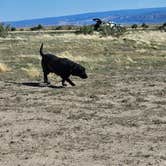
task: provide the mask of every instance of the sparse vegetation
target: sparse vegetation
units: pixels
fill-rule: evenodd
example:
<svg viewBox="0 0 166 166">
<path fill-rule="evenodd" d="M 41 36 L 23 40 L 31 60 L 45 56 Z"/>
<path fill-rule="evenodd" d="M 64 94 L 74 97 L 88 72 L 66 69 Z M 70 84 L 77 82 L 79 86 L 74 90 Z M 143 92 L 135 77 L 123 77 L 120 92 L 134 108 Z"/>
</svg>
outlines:
<svg viewBox="0 0 166 166">
<path fill-rule="evenodd" d="M 56 25 L 55 30 L 63 30 L 63 26 L 57 26 Z"/>
<path fill-rule="evenodd" d="M 22 68 L 22 72 L 23 70 L 27 75 L 28 76 L 31 78 L 39 78 L 39 76 L 41 76 L 39 71 L 36 67 L 30 66 L 27 68 Z"/>
<path fill-rule="evenodd" d="M 15 27 L 11 27 L 10 30 L 12 31 L 16 31 L 16 28 Z"/>
<path fill-rule="evenodd" d="M 78 29 L 78 27 L 73 25 L 65 25 L 63 26 L 57 26 L 53 27 L 53 29 L 58 30 L 74 30 Z"/>
<path fill-rule="evenodd" d="M 166 23 L 163 23 L 163 25 L 159 26 L 159 30 L 164 31 L 166 32 Z"/>
<path fill-rule="evenodd" d="M 90 35 L 94 33 L 94 27 L 90 25 L 88 26 L 84 26 L 80 27 L 80 29 L 75 33 L 80 34 L 84 34 L 85 35 L 90 34 Z"/>
<path fill-rule="evenodd" d="M 149 26 L 145 23 L 144 22 L 141 26 L 143 29 L 147 29 Z"/>
<path fill-rule="evenodd" d="M 105 25 L 100 26 L 100 27 L 97 31 L 100 35 L 105 37 L 108 36 L 114 36 L 118 37 L 122 35 L 126 30 L 126 28 L 124 27 L 119 26 L 119 25 L 111 27 L 105 24 Z M 75 33 L 79 34 L 83 34 L 85 35 L 89 34 L 91 34 L 89 35 L 94 34 L 95 31 L 93 26 L 91 24 L 90 26 L 86 26 L 80 27 L 80 30 Z"/>
<path fill-rule="evenodd" d="M 154 31 L 149 30 L 136 30 L 125 33 L 118 38 L 114 37 L 101 37 L 98 35 L 92 35 L 60 34 L 50 33 L 46 30 L 41 33 L 28 31 L 9 33 L 6 39 L 0 38 L 0 62 L 12 70 L 8 72 L 0 72 L 0 115 L 1 119 L 0 126 L 1 148 L 0 161 L 0 165 L 55 165 L 71 165 L 73 166 L 80 165 L 84 166 L 121 165 L 133 166 L 138 165 L 165 165 L 166 143 L 166 116 L 166 51 L 165 47 L 166 39 L 166 34 L 158 30 Z M 55 75 L 48 76 L 52 84 L 47 86 L 42 83 L 43 79 L 40 61 L 39 49 L 41 42 L 44 42 L 46 50 L 51 53 L 55 53 L 59 56 L 71 59 L 81 64 L 86 67 L 89 78 L 86 80 L 81 80 L 77 78 L 72 78 L 78 86 L 72 87 L 61 88 L 60 78 Z"/>
<path fill-rule="evenodd" d="M 5 25 L 2 23 L 0 23 L 0 37 L 7 37 L 8 33 L 8 32 L 10 29 L 10 25 Z"/>
<path fill-rule="evenodd" d="M 103 36 L 111 36 L 118 37 L 122 35 L 126 32 L 126 28 L 118 25 L 116 25 L 112 27 L 106 25 L 102 25 L 99 30 L 100 34 Z"/>
<path fill-rule="evenodd" d="M 137 29 L 138 25 L 136 24 L 134 24 L 130 27 L 133 29 Z"/>
<path fill-rule="evenodd" d="M 30 30 L 34 31 L 37 30 L 41 30 L 45 28 L 40 24 L 38 26 L 32 27 L 31 26 Z"/>
<path fill-rule="evenodd" d="M 164 22 L 162 26 L 165 27 L 166 27 L 166 21 L 165 24 Z"/>
</svg>

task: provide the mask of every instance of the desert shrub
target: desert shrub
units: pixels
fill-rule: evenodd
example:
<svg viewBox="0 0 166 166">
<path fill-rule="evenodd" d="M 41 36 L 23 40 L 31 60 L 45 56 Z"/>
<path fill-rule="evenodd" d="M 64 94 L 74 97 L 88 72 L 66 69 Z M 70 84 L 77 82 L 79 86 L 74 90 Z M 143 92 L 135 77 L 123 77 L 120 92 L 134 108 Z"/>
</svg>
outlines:
<svg viewBox="0 0 166 166">
<path fill-rule="evenodd" d="M 162 26 L 165 27 L 166 27 L 166 21 L 165 24 L 164 22 Z"/>
<path fill-rule="evenodd" d="M 11 27 L 10 30 L 12 31 L 16 31 L 16 28 L 15 27 Z"/>
<path fill-rule="evenodd" d="M 62 26 L 53 26 L 52 29 L 55 30 L 77 30 L 81 27 L 74 25 L 64 25 Z"/>
<path fill-rule="evenodd" d="M 5 25 L 2 23 L 0 23 L 0 37 L 7 37 L 8 33 L 8 32 L 10 29 L 10 25 Z"/>
<path fill-rule="evenodd" d="M 113 36 L 118 37 L 122 35 L 126 32 L 126 28 L 118 25 L 111 27 L 107 25 L 102 25 L 99 29 L 100 34 L 103 36 Z"/>
<path fill-rule="evenodd" d="M 161 26 L 158 27 L 159 30 L 163 30 L 163 27 Z"/>
<path fill-rule="evenodd" d="M 142 28 L 147 29 L 149 26 L 145 23 L 144 22 L 141 26 Z"/>
<path fill-rule="evenodd" d="M 57 26 L 53 29 L 58 30 L 73 30 L 74 28 L 74 26 L 70 25 L 66 25 L 62 26 Z"/>
<path fill-rule="evenodd" d="M 162 31 L 166 32 L 166 26 L 159 26 L 159 28 L 157 28 L 161 31 Z"/>
<path fill-rule="evenodd" d="M 104 26 L 101 26 L 99 30 L 101 35 L 104 36 L 109 36 L 113 34 L 112 28 L 106 25 L 102 25 Z"/>
<path fill-rule="evenodd" d="M 72 26 L 68 25 L 64 26 L 63 25 L 63 30 L 72 30 Z"/>
<path fill-rule="evenodd" d="M 126 30 L 126 28 L 119 25 L 114 26 L 112 27 L 108 25 L 105 24 L 105 25 L 100 26 L 99 30 L 98 28 L 98 33 L 102 36 L 106 37 L 107 36 L 114 36 L 118 37 L 123 34 L 124 34 L 124 33 Z M 85 35 L 90 34 L 90 35 L 94 33 L 95 29 L 94 31 L 94 26 L 92 25 L 88 25 L 90 26 L 84 26 L 80 27 L 80 29 L 75 33 L 78 34 L 83 34 Z"/>
<path fill-rule="evenodd" d="M 134 24 L 130 27 L 133 29 L 137 29 L 138 25 L 136 24 Z"/>
<path fill-rule="evenodd" d="M 55 27 L 55 30 L 62 30 L 63 29 L 62 26 L 59 26 Z"/>
<path fill-rule="evenodd" d="M 31 26 L 30 30 L 34 31 L 37 30 L 41 30 L 45 28 L 40 24 L 38 26 L 32 27 Z"/>
<path fill-rule="evenodd" d="M 83 34 L 85 35 L 89 34 L 93 34 L 94 30 L 94 27 L 90 25 L 86 26 L 79 27 L 81 28 L 75 33 L 79 34 Z"/>
<path fill-rule="evenodd" d="M 159 30 L 164 31 L 166 32 L 166 23 L 163 23 L 163 25 L 159 26 Z"/>
<path fill-rule="evenodd" d="M 65 27 L 64 25 L 64 30 L 72 30 L 73 28 L 73 26 L 71 25 L 66 25 Z"/>
</svg>

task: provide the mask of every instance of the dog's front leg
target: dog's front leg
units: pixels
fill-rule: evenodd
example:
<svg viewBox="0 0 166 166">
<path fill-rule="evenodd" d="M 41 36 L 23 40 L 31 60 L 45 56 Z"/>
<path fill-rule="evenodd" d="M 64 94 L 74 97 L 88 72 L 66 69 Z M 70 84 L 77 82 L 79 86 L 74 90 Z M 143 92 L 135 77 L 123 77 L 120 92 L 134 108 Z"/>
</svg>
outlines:
<svg viewBox="0 0 166 166">
<path fill-rule="evenodd" d="M 68 77 L 66 80 L 69 84 L 70 82 L 70 85 L 75 86 L 75 85 Z"/>
<path fill-rule="evenodd" d="M 62 86 L 67 86 L 67 84 L 65 84 L 65 79 L 62 79 Z"/>
</svg>

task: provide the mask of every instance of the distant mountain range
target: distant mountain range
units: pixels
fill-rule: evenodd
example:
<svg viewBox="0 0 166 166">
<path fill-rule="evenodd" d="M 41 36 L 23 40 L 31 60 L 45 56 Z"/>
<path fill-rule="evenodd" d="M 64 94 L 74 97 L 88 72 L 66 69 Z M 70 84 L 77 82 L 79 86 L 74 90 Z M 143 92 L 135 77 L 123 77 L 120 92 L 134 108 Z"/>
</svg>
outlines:
<svg viewBox="0 0 166 166">
<path fill-rule="evenodd" d="M 162 23 L 166 22 L 166 7 L 161 7 L 163 8 L 155 8 L 139 9 L 121 10 L 115 11 L 99 12 L 93 13 L 89 13 L 73 15 L 57 17 L 42 18 L 38 19 L 27 20 L 17 21 L 5 22 L 5 23 L 15 27 L 30 27 L 35 26 L 39 24 L 41 24 L 45 26 L 50 26 L 57 25 L 55 26 L 62 25 L 86 25 L 95 23 L 91 20 L 94 18 L 99 18 L 105 21 L 112 21 L 116 23 L 123 24 L 135 24 L 133 23 L 139 24 L 146 23 L 151 24 L 155 24 Z"/>
</svg>

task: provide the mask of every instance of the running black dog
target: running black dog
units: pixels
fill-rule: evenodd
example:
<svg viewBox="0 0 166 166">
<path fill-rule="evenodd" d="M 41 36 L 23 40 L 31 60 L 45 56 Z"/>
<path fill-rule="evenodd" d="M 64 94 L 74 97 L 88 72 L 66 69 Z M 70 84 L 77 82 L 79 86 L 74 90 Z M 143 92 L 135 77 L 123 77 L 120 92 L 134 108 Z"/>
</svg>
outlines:
<svg viewBox="0 0 166 166">
<path fill-rule="evenodd" d="M 83 79 L 84 79 L 88 78 L 86 72 L 85 73 L 85 68 L 79 64 L 76 63 L 66 58 L 61 58 L 51 54 L 44 54 L 43 51 L 43 42 L 40 48 L 40 55 L 42 56 L 42 60 L 41 62 L 43 70 L 44 76 L 44 83 L 45 83 L 49 84 L 50 82 L 48 80 L 48 74 L 50 73 L 54 73 L 58 75 L 62 78 L 62 85 L 65 86 L 66 86 L 65 81 L 66 81 L 71 84 L 69 85 L 75 86 L 75 84 L 69 79 L 70 75 L 77 76 Z"/>
</svg>

